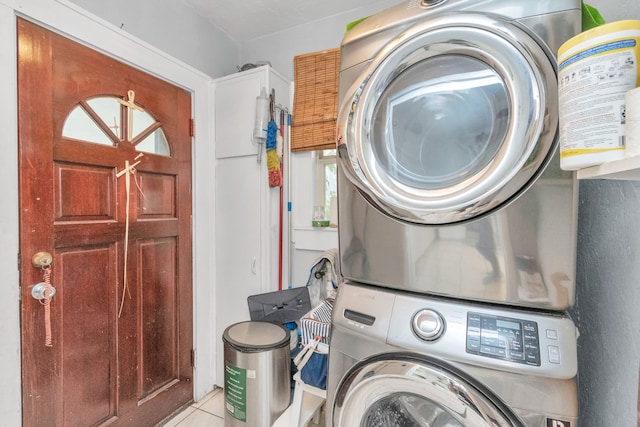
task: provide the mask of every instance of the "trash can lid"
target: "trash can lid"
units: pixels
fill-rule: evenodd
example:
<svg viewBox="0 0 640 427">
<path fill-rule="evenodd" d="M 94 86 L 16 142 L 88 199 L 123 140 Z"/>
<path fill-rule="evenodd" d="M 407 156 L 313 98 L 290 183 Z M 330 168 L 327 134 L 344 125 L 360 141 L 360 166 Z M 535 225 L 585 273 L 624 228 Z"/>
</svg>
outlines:
<svg viewBox="0 0 640 427">
<path fill-rule="evenodd" d="M 289 345 L 290 337 L 290 332 L 283 327 L 272 323 L 257 321 L 247 321 L 234 324 L 226 328 L 223 335 L 223 340 L 238 350 L 248 352 L 255 352 L 278 348 Z"/>
</svg>

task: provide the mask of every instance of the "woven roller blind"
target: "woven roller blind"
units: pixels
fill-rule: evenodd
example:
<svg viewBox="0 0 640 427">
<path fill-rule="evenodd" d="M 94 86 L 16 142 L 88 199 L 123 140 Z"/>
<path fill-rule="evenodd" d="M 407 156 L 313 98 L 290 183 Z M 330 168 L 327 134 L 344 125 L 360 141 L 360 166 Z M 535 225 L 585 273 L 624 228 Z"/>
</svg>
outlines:
<svg viewBox="0 0 640 427">
<path fill-rule="evenodd" d="M 335 134 L 337 114 L 338 88 L 338 77 L 340 57 L 340 48 L 300 55 L 294 57 L 294 96 L 291 138 L 291 151 L 303 151 L 335 148 Z"/>
</svg>

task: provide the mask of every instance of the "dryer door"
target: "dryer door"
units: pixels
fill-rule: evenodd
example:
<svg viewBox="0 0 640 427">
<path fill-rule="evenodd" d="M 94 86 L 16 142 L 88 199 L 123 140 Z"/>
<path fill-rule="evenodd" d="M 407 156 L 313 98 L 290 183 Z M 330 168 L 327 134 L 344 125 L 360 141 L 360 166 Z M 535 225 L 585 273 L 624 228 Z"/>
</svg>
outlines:
<svg viewBox="0 0 640 427">
<path fill-rule="evenodd" d="M 377 356 L 355 365 L 342 380 L 337 391 L 333 411 L 333 425 L 343 427 L 399 427 L 495 427 L 502 426 L 525 427 L 521 420 L 496 396 L 488 389 L 459 370 L 437 359 L 405 353 L 391 353 Z"/>
<path fill-rule="evenodd" d="M 514 198 L 531 184 L 544 168 L 557 146 L 557 78 L 555 61 L 540 41 L 515 24 L 487 15 L 453 14 L 434 18 L 412 27 L 381 50 L 355 84 L 347 90 L 340 107 L 338 144 L 339 162 L 346 175 L 377 208 L 394 218 L 415 223 L 442 224 L 459 222 L 484 214 Z"/>
</svg>

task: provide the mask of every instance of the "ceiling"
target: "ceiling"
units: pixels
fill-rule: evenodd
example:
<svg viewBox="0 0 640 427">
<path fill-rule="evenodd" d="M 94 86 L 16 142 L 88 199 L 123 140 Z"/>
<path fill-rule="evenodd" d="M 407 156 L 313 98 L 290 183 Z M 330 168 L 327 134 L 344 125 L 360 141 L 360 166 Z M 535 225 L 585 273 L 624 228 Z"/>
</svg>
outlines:
<svg viewBox="0 0 640 427">
<path fill-rule="evenodd" d="M 300 0 L 182 0 L 195 9 L 197 13 L 203 16 L 235 40 L 241 42 L 266 35 L 359 8 L 371 4 L 373 0 L 324 0 L 320 1 Z"/>
</svg>

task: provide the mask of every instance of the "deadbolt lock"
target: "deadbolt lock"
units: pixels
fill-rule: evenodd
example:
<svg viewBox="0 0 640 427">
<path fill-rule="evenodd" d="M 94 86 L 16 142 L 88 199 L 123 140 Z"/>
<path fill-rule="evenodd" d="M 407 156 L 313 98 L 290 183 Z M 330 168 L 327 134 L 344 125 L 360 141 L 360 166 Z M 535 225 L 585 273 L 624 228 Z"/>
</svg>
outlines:
<svg viewBox="0 0 640 427">
<path fill-rule="evenodd" d="M 46 252 L 38 252 L 32 256 L 32 265 L 36 268 L 46 268 L 50 266 L 52 262 L 52 256 L 50 253 Z"/>
</svg>

